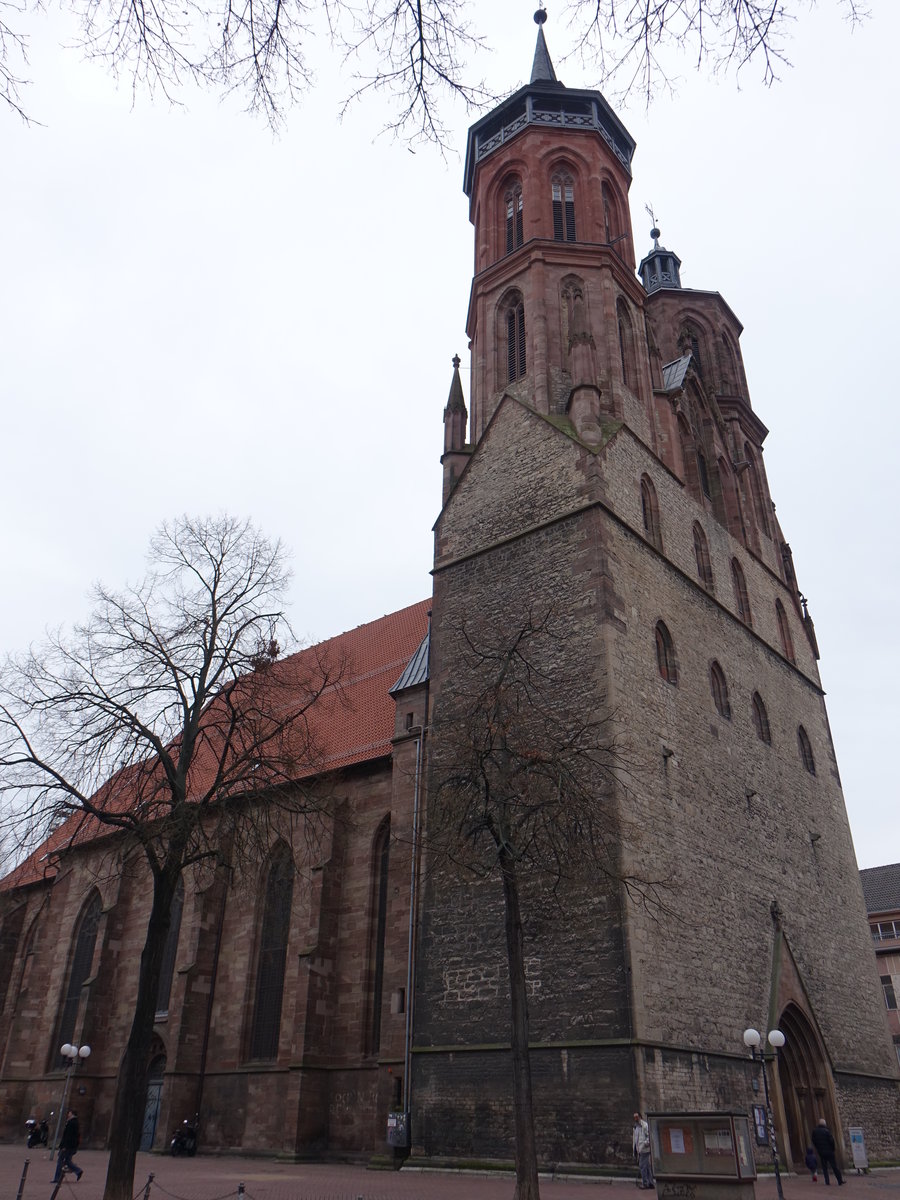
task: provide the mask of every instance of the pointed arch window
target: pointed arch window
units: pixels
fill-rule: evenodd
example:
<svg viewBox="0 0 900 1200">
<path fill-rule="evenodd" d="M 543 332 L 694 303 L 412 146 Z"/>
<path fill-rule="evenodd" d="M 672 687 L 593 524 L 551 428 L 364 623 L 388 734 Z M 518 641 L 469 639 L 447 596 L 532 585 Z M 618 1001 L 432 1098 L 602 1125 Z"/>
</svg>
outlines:
<svg viewBox="0 0 900 1200">
<path fill-rule="evenodd" d="M 795 663 L 795 657 L 792 639 L 787 614 L 780 600 L 776 599 L 775 605 L 778 628 L 783 651 L 785 656 L 791 663 Z"/>
<path fill-rule="evenodd" d="M 646 474 L 641 477 L 640 487 L 643 527 L 648 540 L 658 549 L 662 551 L 662 539 L 658 504 L 656 492 L 653 483 Z"/>
<path fill-rule="evenodd" d="M 551 181 L 554 235 L 556 241 L 576 241 L 574 186 L 571 175 L 561 171 L 554 174 Z"/>
<path fill-rule="evenodd" d="M 68 974 L 52 1054 L 55 1068 L 67 1067 L 68 1061 L 59 1052 L 60 1045 L 74 1042 L 83 985 L 90 978 L 102 909 L 101 897 L 98 892 L 94 892 L 83 908 L 73 943 Z"/>
<path fill-rule="evenodd" d="M 390 817 L 381 824 L 375 839 L 373 857 L 373 908 L 371 960 L 372 966 L 372 986 L 369 1022 L 368 1051 L 374 1055 L 380 1049 L 381 1019 L 383 997 L 388 894 L 390 839 Z"/>
<path fill-rule="evenodd" d="M 698 474 L 702 491 L 707 498 L 711 498 L 711 488 L 707 460 L 703 450 L 697 449 L 697 460 Z"/>
<path fill-rule="evenodd" d="M 733 558 L 731 566 L 733 588 L 736 611 L 741 620 L 745 622 L 748 626 L 752 626 L 752 617 L 744 572 L 738 560 Z"/>
<path fill-rule="evenodd" d="M 719 714 L 727 720 L 731 720 L 731 711 L 727 683 L 723 670 L 717 661 L 713 661 L 710 668 L 710 687 L 715 706 Z"/>
<path fill-rule="evenodd" d="M 669 684 L 677 686 L 678 674 L 673 641 L 667 627 L 664 622 L 660 621 L 656 624 L 655 635 L 657 662 L 660 676 Z"/>
<path fill-rule="evenodd" d="M 617 202 L 610 184 L 604 183 L 601 189 L 601 196 L 603 215 L 605 242 L 610 245 L 618 241 L 620 233 Z"/>
<path fill-rule="evenodd" d="M 630 315 L 627 305 L 620 296 L 616 305 L 617 323 L 621 365 L 623 382 L 633 393 L 636 389 L 636 362 L 634 332 Z"/>
<path fill-rule="evenodd" d="M 812 775 L 816 775 L 816 767 L 811 743 L 807 733 L 803 725 L 799 725 L 797 730 L 798 746 L 801 760 L 805 770 Z"/>
<path fill-rule="evenodd" d="M 714 582 L 707 539 L 704 530 L 697 521 L 693 523 L 693 538 L 697 571 L 698 577 L 705 588 L 710 592 L 714 593 Z"/>
<path fill-rule="evenodd" d="M 512 382 L 526 375 L 526 352 L 524 304 L 520 294 L 514 293 L 507 303 L 504 319 L 506 339 L 506 354 L 507 382 Z"/>
<path fill-rule="evenodd" d="M 507 188 L 504 197 L 506 229 L 506 254 L 510 253 L 523 244 L 523 200 L 521 183 L 517 180 L 511 180 Z"/>
<path fill-rule="evenodd" d="M 156 1020 L 164 1019 L 168 1013 L 184 903 L 184 889 L 183 880 L 179 878 L 172 901 L 170 912 L 170 923 L 163 955 L 159 983 L 157 991 Z"/>
<path fill-rule="evenodd" d="M 767 536 L 771 536 L 769 522 L 766 511 L 766 504 L 756 458 L 749 444 L 745 442 L 744 451 L 744 460 L 750 463 L 747 471 L 751 495 L 752 504 L 755 516 L 760 529 Z"/>
<path fill-rule="evenodd" d="M 758 692 L 754 692 L 752 698 L 752 711 L 754 727 L 758 738 L 767 745 L 771 745 L 772 739 L 766 707 Z"/>
<path fill-rule="evenodd" d="M 287 947 L 289 934 L 294 872 L 292 857 L 288 847 L 283 844 L 273 852 L 266 878 L 262 921 L 260 930 L 256 982 L 249 1051 L 250 1059 L 262 1061 L 274 1060 L 277 1056 L 280 1031 Z"/>
</svg>

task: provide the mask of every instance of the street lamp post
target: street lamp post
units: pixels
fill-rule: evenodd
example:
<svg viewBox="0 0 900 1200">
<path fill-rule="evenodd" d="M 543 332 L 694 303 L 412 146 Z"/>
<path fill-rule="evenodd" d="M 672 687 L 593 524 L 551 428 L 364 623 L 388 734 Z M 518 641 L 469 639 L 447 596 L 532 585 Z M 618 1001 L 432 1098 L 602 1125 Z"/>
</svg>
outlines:
<svg viewBox="0 0 900 1200">
<path fill-rule="evenodd" d="M 761 1047 L 762 1036 L 755 1028 L 749 1028 L 744 1031 L 743 1038 L 744 1044 L 750 1049 L 752 1059 L 756 1061 L 758 1051 L 762 1068 L 766 1109 L 770 1141 L 773 1159 L 777 1193 L 779 1200 L 784 1200 L 781 1178 L 776 1135 L 769 1091 L 765 1049 Z M 777 1028 L 768 1032 L 767 1040 L 774 1053 L 785 1045 L 785 1035 Z"/>
<path fill-rule="evenodd" d="M 84 1044 L 80 1047 L 67 1043 L 60 1047 L 60 1054 L 70 1061 L 66 1073 L 63 1092 L 55 1131 L 49 1156 L 51 1160 L 56 1152 L 66 1109 L 71 1080 L 79 1059 L 84 1060 L 88 1058 L 91 1052 L 90 1046 Z"/>
</svg>

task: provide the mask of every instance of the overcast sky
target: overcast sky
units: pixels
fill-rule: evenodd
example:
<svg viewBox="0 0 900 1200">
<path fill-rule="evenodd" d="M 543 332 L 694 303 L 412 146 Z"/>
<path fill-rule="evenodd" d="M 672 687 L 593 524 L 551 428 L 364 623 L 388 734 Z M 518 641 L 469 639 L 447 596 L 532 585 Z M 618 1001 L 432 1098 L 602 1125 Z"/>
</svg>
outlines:
<svg viewBox="0 0 900 1200">
<path fill-rule="evenodd" d="M 138 98 L 59 45 L 59 15 L 35 28 L 28 107 L 45 126 L 28 128 L 1 111 L 3 497 L 0 645 L 12 651 L 85 614 L 92 581 L 118 585 L 142 575 L 146 542 L 162 519 L 184 512 L 247 515 L 291 548 L 295 573 L 290 616 L 301 638 L 326 637 L 429 595 L 432 527 L 440 503 L 442 416 L 456 351 L 469 371 L 464 329 L 472 263 L 472 237 L 461 182 L 467 115 L 447 110 L 457 157 L 377 136 L 390 112 L 376 99 L 337 121 L 346 82 L 324 56 L 318 91 L 293 113 L 279 139 L 233 104 L 190 93 L 186 111 Z M 789 50 L 794 66 L 769 90 L 751 69 L 740 82 L 698 75 L 685 64 L 677 92 L 653 104 L 616 106 L 637 143 L 631 201 L 638 259 L 650 246 L 646 203 L 652 203 L 666 244 L 681 256 L 683 285 L 720 291 L 745 325 L 742 346 L 754 409 L 770 429 L 765 458 L 771 490 L 817 628 L 831 721 L 860 866 L 900 861 L 900 823 L 892 748 L 900 726 L 895 462 L 879 453 L 895 432 L 899 5 L 875 1 L 871 21 L 852 34 L 832 3 L 800 14 Z M 479 65 L 499 93 L 511 91 L 529 76 L 536 32 L 529 4 L 496 1 L 475 9 L 496 52 Z M 579 62 L 566 62 L 566 30 L 551 13 L 545 32 L 560 78 L 572 87 L 597 85 Z"/>
</svg>

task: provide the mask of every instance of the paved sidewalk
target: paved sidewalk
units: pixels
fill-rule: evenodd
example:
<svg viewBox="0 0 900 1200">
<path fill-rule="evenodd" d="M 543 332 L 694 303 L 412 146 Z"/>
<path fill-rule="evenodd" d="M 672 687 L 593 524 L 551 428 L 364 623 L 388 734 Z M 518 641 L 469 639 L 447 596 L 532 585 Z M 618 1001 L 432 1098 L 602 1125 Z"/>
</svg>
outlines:
<svg viewBox="0 0 900 1200">
<path fill-rule="evenodd" d="M 150 1173 L 154 1174 L 148 1200 L 238 1200 L 242 1184 L 245 1200 L 513 1200 L 514 1180 L 508 1175 L 418 1171 L 382 1172 L 341 1164 L 287 1164 L 265 1159 L 204 1156 L 189 1159 L 139 1153 L 133 1192 L 142 1200 Z M 46 1155 L 17 1144 L 0 1145 L 0 1200 L 15 1200 L 25 1160 L 30 1160 L 22 1200 L 50 1200 L 55 1165 Z M 541 1200 L 637 1200 L 635 1183 L 631 1180 L 563 1179 L 541 1179 Z M 102 1200 L 108 1154 L 99 1150 L 79 1151 L 76 1160 L 85 1172 L 80 1183 L 66 1177 L 56 1200 Z M 840 1193 L 840 1200 L 900 1200 L 900 1170 L 885 1170 L 861 1177 L 849 1171 L 845 1177 L 847 1190 Z M 806 1175 L 784 1177 L 785 1200 L 824 1200 L 821 1176 L 817 1185 Z M 757 1200 L 777 1200 L 774 1179 L 766 1175 L 757 1184 Z"/>
</svg>

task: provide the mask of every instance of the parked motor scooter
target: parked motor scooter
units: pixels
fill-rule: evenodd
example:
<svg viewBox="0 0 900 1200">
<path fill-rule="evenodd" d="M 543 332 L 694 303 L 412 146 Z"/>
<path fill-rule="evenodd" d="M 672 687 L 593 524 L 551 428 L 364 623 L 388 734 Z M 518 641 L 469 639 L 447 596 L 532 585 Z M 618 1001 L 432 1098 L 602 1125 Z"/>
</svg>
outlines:
<svg viewBox="0 0 900 1200">
<path fill-rule="evenodd" d="M 26 1121 L 27 1136 L 26 1143 L 28 1148 L 47 1144 L 49 1137 L 49 1125 L 47 1119 L 43 1117 L 40 1121 L 32 1117 Z"/>
<path fill-rule="evenodd" d="M 184 1155 L 192 1157 L 196 1154 L 197 1146 L 197 1130 L 186 1118 L 182 1124 L 174 1130 L 170 1144 L 170 1152 L 173 1156 Z"/>
</svg>

